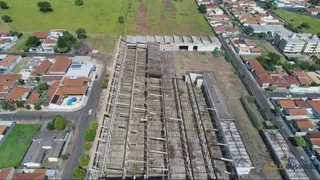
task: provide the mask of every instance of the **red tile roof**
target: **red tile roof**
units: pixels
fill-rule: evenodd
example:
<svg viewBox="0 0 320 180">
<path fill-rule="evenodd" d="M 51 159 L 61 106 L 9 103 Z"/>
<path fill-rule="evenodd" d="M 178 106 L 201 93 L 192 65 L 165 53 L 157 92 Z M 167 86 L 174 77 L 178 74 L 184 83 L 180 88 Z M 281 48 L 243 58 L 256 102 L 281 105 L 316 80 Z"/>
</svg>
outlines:
<svg viewBox="0 0 320 180">
<path fill-rule="evenodd" d="M 53 97 L 58 87 L 59 87 L 60 81 L 54 81 L 52 85 L 50 87 L 46 95 L 48 97 Z"/>
<path fill-rule="evenodd" d="M 3 135 L 5 131 L 7 128 L 8 127 L 4 125 L 0 125 L 0 135 Z M 0 173 L 1 173 L 1 172 L 0 171 Z M 0 179 L 1 179 L 1 178 L 0 177 Z"/>
<path fill-rule="evenodd" d="M 44 41 L 43 43 L 48 44 L 55 44 L 56 42 L 56 40 L 51 38 L 52 37 L 47 37 Z"/>
<path fill-rule="evenodd" d="M 0 60 L 0 66 L 4 67 L 8 67 L 11 66 L 12 63 L 17 60 L 20 56 L 11 55 L 7 55 L 1 62 Z"/>
<path fill-rule="evenodd" d="M 311 139 L 312 146 L 313 145 L 320 145 L 320 139 Z"/>
<path fill-rule="evenodd" d="M 307 111 L 304 109 L 289 109 L 289 112 L 290 116 L 296 116 L 307 115 Z"/>
<path fill-rule="evenodd" d="M 213 30 L 217 33 L 226 33 L 227 32 L 223 27 L 219 26 L 215 26 L 214 28 L 213 26 Z"/>
<path fill-rule="evenodd" d="M 299 85 L 300 84 L 298 80 L 295 78 L 291 76 L 285 76 L 285 77 L 290 85 Z"/>
<path fill-rule="evenodd" d="M 312 82 L 307 74 L 302 70 L 293 70 L 292 73 L 296 75 L 300 83 L 304 85 L 308 85 Z"/>
<path fill-rule="evenodd" d="M 314 125 L 311 121 L 307 120 L 296 120 L 297 125 L 299 129 L 301 129 L 314 128 Z"/>
<path fill-rule="evenodd" d="M 8 38 L 4 39 L 0 39 L 0 44 L 4 44 L 9 42 L 11 40 Z"/>
<path fill-rule="evenodd" d="M 88 88 L 88 87 L 86 84 L 85 86 L 75 87 L 70 86 L 72 87 L 70 87 L 60 86 L 57 91 L 55 95 L 59 96 L 58 97 L 58 101 L 57 99 L 56 104 L 61 104 L 61 101 L 64 95 L 81 95 L 85 94 Z"/>
<path fill-rule="evenodd" d="M 305 10 L 309 12 L 316 12 L 320 13 L 320 8 L 306 8 Z"/>
<path fill-rule="evenodd" d="M 42 74 L 46 72 L 48 70 L 52 63 L 50 62 L 52 61 L 50 61 L 46 59 L 47 60 L 42 61 L 38 67 L 33 71 L 32 75 L 34 75 L 34 76 L 38 74 L 38 73 Z"/>
<path fill-rule="evenodd" d="M 1 169 L 0 172 L 0 179 L 2 180 L 6 180 L 7 179 L 9 174 L 10 174 L 11 170 L 11 168 L 7 168 L 5 169 Z"/>
<path fill-rule="evenodd" d="M 61 85 L 65 86 L 66 87 L 71 86 L 75 87 L 78 86 L 82 86 L 86 85 L 90 82 L 90 78 L 84 77 L 79 77 L 75 79 L 70 79 L 69 77 L 65 77 L 62 82 Z"/>
<path fill-rule="evenodd" d="M 320 101 L 316 101 L 308 100 L 307 101 L 312 108 L 318 113 L 320 113 Z"/>
<path fill-rule="evenodd" d="M 28 88 L 20 86 L 15 86 L 9 93 L 6 97 L 5 99 L 8 101 L 20 100 L 22 96 L 26 93 L 27 93 L 31 92 L 32 88 Z"/>
<path fill-rule="evenodd" d="M 296 106 L 293 100 L 291 99 L 277 99 L 277 100 L 282 108 L 291 109 L 291 108 L 295 108 Z"/>
<path fill-rule="evenodd" d="M 32 173 L 15 173 L 12 178 L 12 180 L 44 180 L 46 176 L 46 170 L 44 169 L 40 169 L 36 170 Z"/>
<path fill-rule="evenodd" d="M 309 132 L 308 135 L 310 139 L 320 139 L 320 132 Z"/>
<path fill-rule="evenodd" d="M 303 100 L 294 100 L 295 105 L 300 108 L 309 108 L 309 107 L 305 101 Z"/>
<path fill-rule="evenodd" d="M 48 36 L 49 32 L 35 32 L 34 31 L 33 36 L 35 36 L 40 39 L 44 39 Z"/>
<path fill-rule="evenodd" d="M 27 101 L 26 100 L 26 104 L 35 104 L 39 98 L 40 96 L 40 94 L 36 91 L 38 90 L 34 89 L 31 94 Z"/>
<path fill-rule="evenodd" d="M 56 60 L 55 62 L 51 67 L 48 72 L 51 73 L 57 72 L 61 72 L 65 73 L 69 67 L 69 66 L 71 63 L 71 59 L 70 59 L 66 56 L 56 56 Z"/>
</svg>

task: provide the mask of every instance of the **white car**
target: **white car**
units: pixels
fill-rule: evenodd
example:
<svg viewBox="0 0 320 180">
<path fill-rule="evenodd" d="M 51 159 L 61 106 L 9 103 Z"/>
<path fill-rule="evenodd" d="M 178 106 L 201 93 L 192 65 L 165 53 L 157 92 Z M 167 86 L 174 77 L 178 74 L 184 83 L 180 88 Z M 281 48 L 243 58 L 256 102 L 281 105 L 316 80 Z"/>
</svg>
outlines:
<svg viewBox="0 0 320 180">
<path fill-rule="evenodd" d="M 90 115 L 92 114 L 92 110 L 91 108 L 88 112 L 89 116 Z"/>
</svg>

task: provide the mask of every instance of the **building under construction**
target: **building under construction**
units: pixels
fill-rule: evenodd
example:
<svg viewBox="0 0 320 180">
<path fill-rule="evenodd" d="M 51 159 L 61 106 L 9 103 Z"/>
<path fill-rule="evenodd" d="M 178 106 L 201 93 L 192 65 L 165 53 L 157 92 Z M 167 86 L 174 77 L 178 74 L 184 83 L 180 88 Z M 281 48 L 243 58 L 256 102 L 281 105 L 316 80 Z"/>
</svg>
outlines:
<svg viewBox="0 0 320 180">
<path fill-rule="evenodd" d="M 225 140 L 221 124 L 217 128 L 216 118 L 211 114 L 215 109 L 209 106 L 200 88 L 196 87 L 195 83 L 186 83 L 186 78 L 176 77 L 173 62 L 169 59 L 165 59 L 161 53 L 159 44 L 155 42 L 148 42 L 144 45 L 128 42 L 125 37 L 121 37 L 117 53 L 117 58 L 108 104 L 100 133 L 93 164 L 88 173 L 88 178 L 93 179 L 103 178 L 110 179 L 208 179 L 237 179 L 239 174 L 236 168 L 234 158 L 228 149 L 233 142 Z M 251 160 L 246 159 L 251 167 Z M 243 152 L 237 154 L 241 156 Z"/>
</svg>

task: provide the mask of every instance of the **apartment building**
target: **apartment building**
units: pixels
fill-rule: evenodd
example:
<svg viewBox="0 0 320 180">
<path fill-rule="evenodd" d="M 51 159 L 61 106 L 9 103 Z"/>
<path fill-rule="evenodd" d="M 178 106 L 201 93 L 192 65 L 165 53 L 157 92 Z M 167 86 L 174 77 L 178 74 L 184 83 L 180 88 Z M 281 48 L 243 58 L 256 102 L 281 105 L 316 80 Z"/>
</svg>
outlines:
<svg viewBox="0 0 320 180">
<path fill-rule="evenodd" d="M 279 48 L 283 53 L 292 54 L 302 53 L 311 54 L 319 54 L 320 52 L 320 39 L 315 36 L 315 35 L 303 33 L 299 34 L 293 33 L 276 33 L 274 40 L 274 44 L 279 47 Z"/>
</svg>

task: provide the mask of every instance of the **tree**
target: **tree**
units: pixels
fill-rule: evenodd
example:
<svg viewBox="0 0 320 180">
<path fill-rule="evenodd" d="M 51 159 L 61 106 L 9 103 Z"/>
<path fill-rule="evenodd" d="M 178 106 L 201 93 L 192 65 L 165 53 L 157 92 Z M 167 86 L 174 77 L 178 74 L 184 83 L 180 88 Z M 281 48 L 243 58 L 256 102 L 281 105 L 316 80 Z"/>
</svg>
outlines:
<svg viewBox="0 0 320 180">
<path fill-rule="evenodd" d="M 85 136 L 84 136 L 86 141 L 89 142 L 93 142 L 95 138 L 96 132 L 96 130 L 90 128 L 85 131 Z"/>
<path fill-rule="evenodd" d="M 84 180 L 86 176 L 87 170 L 80 167 L 76 167 L 73 171 L 72 173 L 72 177 L 75 179 Z"/>
<path fill-rule="evenodd" d="M 65 32 L 63 36 L 62 37 L 66 44 L 69 49 L 71 49 L 72 45 L 75 44 L 75 43 L 77 40 L 73 35 L 68 32 Z"/>
<path fill-rule="evenodd" d="M 16 105 L 12 103 L 11 102 L 8 106 L 8 109 L 11 111 L 15 111 L 16 109 Z"/>
<path fill-rule="evenodd" d="M 53 11 L 53 10 L 50 3 L 46 1 L 42 1 L 44 2 L 38 2 L 37 5 L 38 6 L 40 11 L 46 13 L 46 12 L 50 12 Z"/>
<path fill-rule="evenodd" d="M 300 25 L 303 29 L 304 28 L 309 29 L 310 27 L 311 26 L 307 23 L 305 22 Z"/>
<path fill-rule="evenodd" d="M 266 10 L 267 9 L 273 9 L 273 10 L 277 9 L 277 3 L 276 5 L 275 1 L 269 1 L 265 3 Z"/>
<path fill-rule="evenodd" d="M 41 110 L 42 108 L 40 104 L 38 103 L 37 102 L 34 106 L 34 109 L 37 110 Z"/>
<path fill-rule="evenodd" d="M 219 51 L 217 47 L 216 47 L 212 53 L 215 57 L 218 57 L 219 55 Z"/>
<path fill-rule="evenodd" d="M 2 1 L 0 1 L 0 8 L 3 9 L 9 9 L 9 8 L 6 2 Z"/>
<path fill-rule="evenodd" d="M 54 120 L 50 121 L 46 126 L 46 128 L 49 130 L 54 130 L 55 129 L 54 124 Z"/>
<path fill-rule="evenodd" d="M 38 84 L 37 89 L 39 93 L 43 93 L 45 91 L 49 89 L 49 85 L 45 82 L 43 83 Z"/>
<path fill-rule="evenodd" d="M 305 61 L 300 61 L 299 64 L 300 68 L 304 70 L 309 70 L 310 66 L 311 66 L 309 62 Z"/>
<path fill-rule="evenodd" d="M 205 5 L 203 4 L 202 4 L 198 7 L 198 11 L 203 14 L 207 13 L 207 9 Z"/>
<path fill-rule="evenodd" d="M 75 55 L 87 55 L 91 53 L 92 51 L 92 46 L 88 44 L 81 42 L 76 43 L 74 45 L 74 49 L 73 51 Z"/>
<path fill-rule="evenodd" d="M 8 110 L 9 104 L 7 101 L 2 101 L 1 105 L 3 110 Z"/>
<path fill-rule="evenodd" d="M 78 159 L 78 161 L 80 166 L 83 167 L 87 166 L 89 164 L 90 158 L 88 155 L 84 155 L 82 156 Z"/>
<path fill-rule="evenodd" d="M 59 157 L 63 160 L 68 160 L 70 155 L 69 153 L 65 153 L 67 154 L 63 154 Z"/>
<path fill-rule="evenodd" d="M 19 79 L 18 82 L 19 85 L 24 85 L 25 83 L 26 82 L 22 79 Z"/>
<path fill-rule="evenodd" d="M 95 130 L 97 130 L 98 126 L 98 123 L 94 121 L 91 121 L 90 124 L 89 128 Z"/>
<path fill-rule="evenodd" d="M 281 56 L 273 52 L 269 52 L 268 55 L 268 56 L 270 60 L 273 65 L 276 65 L 280 62 Z"/>
<path fill-rule="evenodd" d="M 25 43 L 26 46 L 31 47 L 37 47 L 41 44 L 39 39 L 35 36 L 29 36 L 26 42 Z"/>
<path fill-rule="evenodd" d="M 80 6 L 82 6 L 84 4 L 83 0 L 75 0 L 75 5 Z"/>
<path fill-rule="evenodd" d="M 108 82 L 104 81 L 101 83 L 101 88 L 103 89 L 107 89 L 108 87 Z"/>
<path fill-rule="evenodd" d="M 123 16 L 119 16 L 118 18 L 118 22 L 122 24 L 123 22 L 124 24 L 124 17 Z"/>
<path fill-rule="evenodd" d="M 54 122 L 54 128 L 58 130 L 64 130 L 66 127 L 66 121 L 62 116 L 58 115 L 56 117 L 55 115 Z"/>
<path fill-rule="evenodd" d="M 35 79 L 38 83 L 40 81 L 40 77 L 36 77 Z"/>
<path fill-rule="evenodd" d="M 298 147 L 307 146 L 307 144 L 305 140 L 301 137 L 300 136 L 296 136 L 290 139 L 293 144 L 294 145 Z"/>
<path fill-rule="evenodd" d="M 279 113 L 281 112 L 281 108 L 278 106 L 276 106 L 275 109 L 276 112 Z"/>
<path fill-rule="evenodd" d="M 85 29 L 83 28 L 79 28 L 76 30 L 77 38 L 80 39 L 86 39 L 87 38 Z"/>
<path fill-rule="evenodd" d="M 16 106 L 20 108 L 26 107 L 25 106 L 25 101 L 21 100 L 16 100 L 18 101 L 15 101 Z"/>
<path fill-rule="evenodd" d="M 91 148 L 91 143 L 90 142 L 86 142 L 84 145 L 84 149 L 85 151 L 89 151 Z"/>
<path fill-rule="evenodd" d="M 12 22 L 12 21 L 11 17 L 7 15 L 3 15 L 1 18 L 5 23 Z"/>
</svg>

